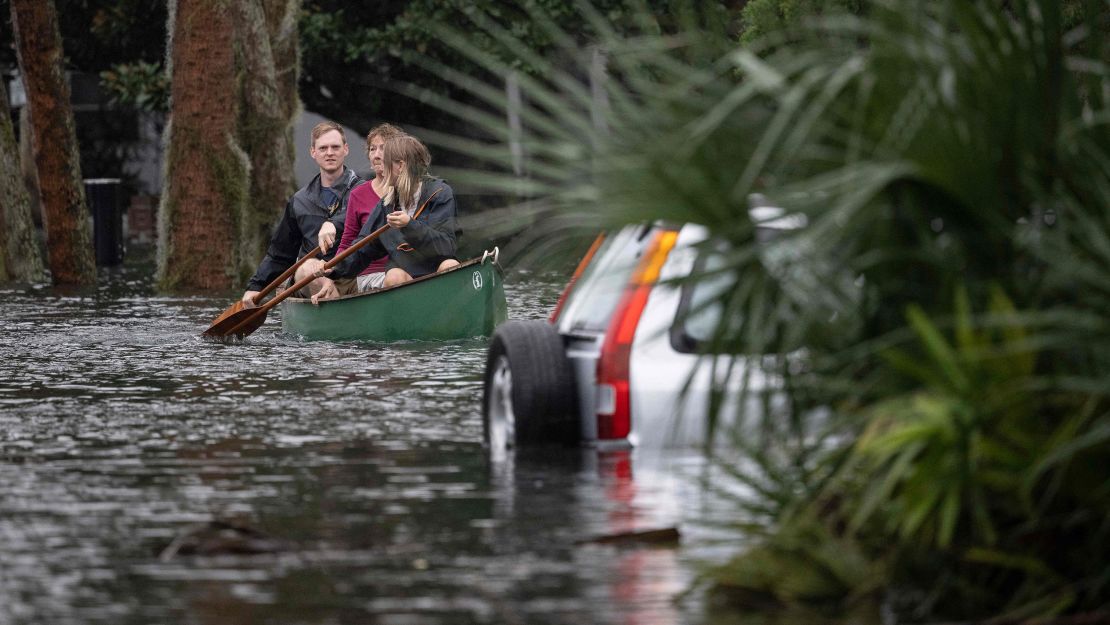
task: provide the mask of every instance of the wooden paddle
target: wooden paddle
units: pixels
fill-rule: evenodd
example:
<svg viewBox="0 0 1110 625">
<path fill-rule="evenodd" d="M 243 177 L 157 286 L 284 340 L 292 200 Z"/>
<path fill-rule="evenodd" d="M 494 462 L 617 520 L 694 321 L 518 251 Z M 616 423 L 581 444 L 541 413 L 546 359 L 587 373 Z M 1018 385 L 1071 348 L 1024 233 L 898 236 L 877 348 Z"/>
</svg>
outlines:
<svg viewBox="0 0 1110 625">
<path fill-rule="evenodd" d="M 307 285 L 359 249 L 375 240 L 391 226 L 387 224 L 378 228 L 361 240 L 355 243 L 329 261 L 317 272 L 298 281 L 291 287 L 283 291 L 261 307 L 241 310 L 228 316 L 219 325 L 215 324 L 202 334 L 203 336 L 216 337 L 234 336 L 241 338 L 253 333 L 264 321 L 268 311 L 282 301 Z M 412 217 L 413 222 L 417 219 L 427 205 L 442 189 L 442 187 L 430 195 Z"/>
<path fill-rule="evenodd" d="M 316 256 L 321 252 L 321 248 L 318 246 L 311 250 L 255 295 L 252 300 L 256 306 L 261 302 L 263 298 L 296 272 L 307 260 Z M 244 309 L 244 302 L 240 299 L 219 315 L 202 335 L 209 336 L 217 336 L 223 333 L 213 331 L 219 328 L 225 328 L 229 327 L 225 322 L 234 315 L 243 310 L 254 310 L 252 309 Z M 263 322 L 265 318 L 261 317 L 259 323 Z"/>
</svg>

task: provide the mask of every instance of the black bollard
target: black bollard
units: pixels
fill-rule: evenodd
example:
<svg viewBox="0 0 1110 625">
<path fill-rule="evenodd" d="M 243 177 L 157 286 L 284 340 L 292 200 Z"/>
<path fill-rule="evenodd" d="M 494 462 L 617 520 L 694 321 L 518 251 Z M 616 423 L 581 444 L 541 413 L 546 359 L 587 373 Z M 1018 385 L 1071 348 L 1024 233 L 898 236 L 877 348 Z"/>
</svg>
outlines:
<svg viewBox="0 0 1110 625">
<path fill-rule="evenodd" d="M 120 200 L 121 188 L 120 179 L 115 178 L 84 179 L 86 200 L 93 217 L 93 233 L 96 262 L 97 266 L 108 266 L 117 265 L 122 262 L 124 251 L 121 204 Z"/>
</svg>

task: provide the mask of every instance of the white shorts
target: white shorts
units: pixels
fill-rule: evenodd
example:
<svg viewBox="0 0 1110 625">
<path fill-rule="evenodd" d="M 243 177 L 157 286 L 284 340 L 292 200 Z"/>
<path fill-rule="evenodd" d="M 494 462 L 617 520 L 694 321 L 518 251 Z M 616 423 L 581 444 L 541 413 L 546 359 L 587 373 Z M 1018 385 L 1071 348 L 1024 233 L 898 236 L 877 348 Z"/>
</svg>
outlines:
<svg viewBox="0 0 1110 625">
<path fill-rule="evenodd" d="M 357 276 L 356 281 L 357 280 L 358 291 L 361 292 L 383 288 L 386 272 L 375 272 L 368 274 Z"/>
</svg>

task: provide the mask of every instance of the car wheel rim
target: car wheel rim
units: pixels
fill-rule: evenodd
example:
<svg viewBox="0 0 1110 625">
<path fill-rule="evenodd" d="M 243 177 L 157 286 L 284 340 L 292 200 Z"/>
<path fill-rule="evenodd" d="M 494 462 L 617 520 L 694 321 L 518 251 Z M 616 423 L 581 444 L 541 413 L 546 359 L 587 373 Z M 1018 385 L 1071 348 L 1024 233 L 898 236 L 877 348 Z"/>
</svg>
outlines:
<svg viewBox="0 0 1110 625">
<path fill-rule="evenodd" d="M 515 439 L 515 417 L 513 412 L 512 395 L 512 372 L 507 358 L 503 355 L 498 358 L 491 379 L 491 400 L 489 406 L 490 446 L 495 458 L 503 456 L 506 450 L 511 447 Z"/>
</svg>

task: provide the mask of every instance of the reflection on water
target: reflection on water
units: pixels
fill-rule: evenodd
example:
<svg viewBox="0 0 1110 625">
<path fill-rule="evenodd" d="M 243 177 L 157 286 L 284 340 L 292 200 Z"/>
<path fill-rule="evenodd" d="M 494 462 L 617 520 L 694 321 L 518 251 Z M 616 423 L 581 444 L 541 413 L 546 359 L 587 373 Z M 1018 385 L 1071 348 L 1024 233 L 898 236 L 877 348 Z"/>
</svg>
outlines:
<svg viewBox="0 0 1110 625">
<path fill-rule="evenodd" d="M 638 466 L 636 456 L 582 451 L 544 458 L 514 457 L 492 465 L 481 449 L 480 395 L 486 341 L 396 345 L 303 343 L 281 334 L 278 314 L 244 344 L 211 343 L 197 336 L 232 298 L 158 296 L 134 269 L 104 275 L 97 290 L 65 293 L 45 288 L 2 289 L 0 349 L 0 623 L 581 623 L 660 624 L 704 621 L 698 601 L 673 601 L 692 579 L 697 540 L 684 514 L 700 508 L 703 494 L 679 476 L 697 471 L 696 457 Z M 158 553 L 183 530 L 216 518 L 242 521 L 292 544 L 290 549 L 255 555 L 198 555 L 159 560 Z M 543 318 L 558 295 L 559 279 L 516 275 L 507 286 L 511 318 Z M 590 536 L 683 524 L 683 549 L 579 544 Z"/>
</svg>

